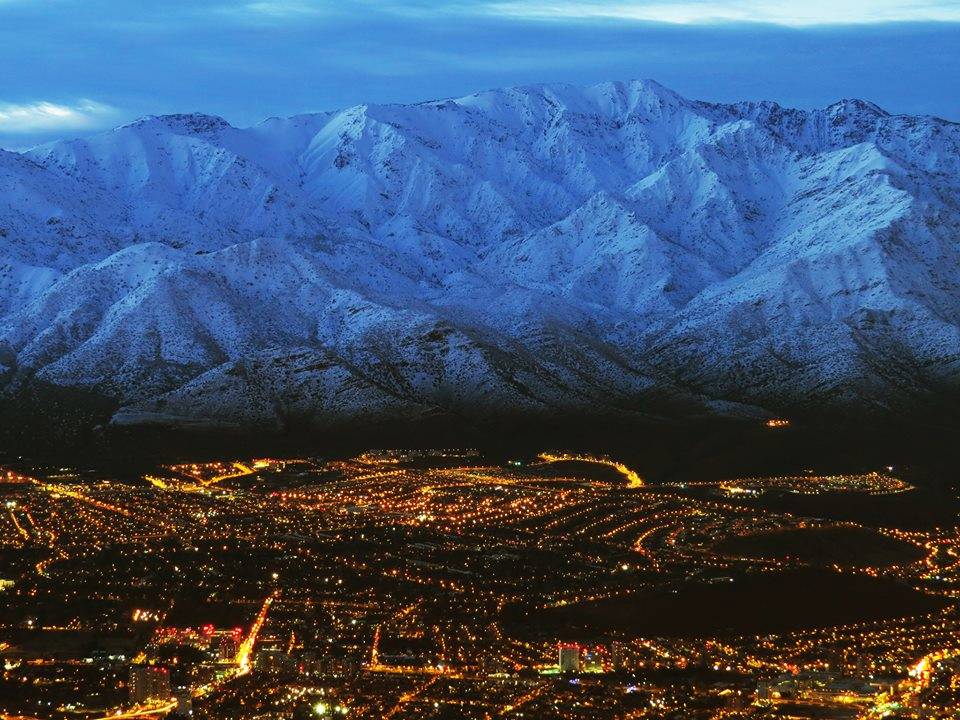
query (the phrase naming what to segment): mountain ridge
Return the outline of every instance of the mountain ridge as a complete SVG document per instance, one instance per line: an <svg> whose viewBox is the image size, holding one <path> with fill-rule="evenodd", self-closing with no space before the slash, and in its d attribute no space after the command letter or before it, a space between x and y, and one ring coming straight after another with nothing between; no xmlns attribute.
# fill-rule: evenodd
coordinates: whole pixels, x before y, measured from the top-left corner
<svg viewBox="0 0 960 720"><path fill-rule="evenodd" d="M0 382L9 397L33 381L97 391L117 403L116 423L209 422L282 428L291 416L321 425L371 418L401 420L441 411L470 418L508 414L747 415L863 411L889 415L956 397L960 338L960 125L936 118L893 115L866 101L841 101L818 111L792 110L770 102L715 104L686 99L651 80L590 85L532 85L410 105L366 105L235 128L221 118L199 114L149 116L99 135L0 155L0 360Z"/></svg>

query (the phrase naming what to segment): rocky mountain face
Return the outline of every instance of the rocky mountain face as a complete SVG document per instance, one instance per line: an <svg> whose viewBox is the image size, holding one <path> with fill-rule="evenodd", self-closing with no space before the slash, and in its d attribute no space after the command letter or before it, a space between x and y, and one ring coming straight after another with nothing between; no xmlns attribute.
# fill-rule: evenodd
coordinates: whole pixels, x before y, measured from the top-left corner
<svg viewBox="0 0 960 720"><path fill-rule="evenodd" d="M115 423L200 422L279 427L294 421L321 425L449 413L468 417L592 413L634 416L866 411L892 414L960 398L960 125L929 117L893 116L864 101L845 101L809 113L762 102L721 105L690 101L651 81L579 87L551 85L513 88L418 105L366 105L331 113L273 119L243 130L203 114L150 117L91 138L56 142L21 154L0 152L0 384L9 397L31 383L89 389L116 402Z"/></svg>

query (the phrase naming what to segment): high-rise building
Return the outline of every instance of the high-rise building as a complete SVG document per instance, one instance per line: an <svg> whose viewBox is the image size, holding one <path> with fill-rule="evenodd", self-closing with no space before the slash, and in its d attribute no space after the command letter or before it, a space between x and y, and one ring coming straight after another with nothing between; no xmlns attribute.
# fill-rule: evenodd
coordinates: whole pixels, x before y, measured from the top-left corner
<svg viewBox="0 0 960 720"><path fill-rule="evenodd" d="M170 677L168 668L156 665L132 665L130 669L129 682L129 696L132 703L138 704L150 700L171 698Z"/></svg>
<svg viewBox="0 0 960 720"><path fill-rule="evenodd" d="M576 644L559 644L559 656L558 660L560 673L572 673L579 672L580 668L580 646Z"/></svg>
<svg viewBox="0 0 960 720"><path fill-rule="evenodd" d="M757 683L756 699L759 701L766 701L771 699L771 682L764 680Z"/></svg>

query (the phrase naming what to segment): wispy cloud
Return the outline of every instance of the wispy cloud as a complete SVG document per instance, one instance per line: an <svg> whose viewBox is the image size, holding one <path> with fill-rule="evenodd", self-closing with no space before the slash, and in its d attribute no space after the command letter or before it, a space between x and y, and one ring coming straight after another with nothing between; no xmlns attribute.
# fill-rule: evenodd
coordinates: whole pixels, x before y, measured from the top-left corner
<svg viewBox="0 0 960 720"><path fill-rule="evenodd" d="M330 12L331 8L327 3L307 0L256 0L232 8L233 12L237 11L275 17L286 17L308 15L315 15Z"/></svg>
<svg viewBox="0 0 960 720"><path fill-rule="evenodd" d="M20 104L0 102L0 133L17 134L31 134L55 131L66 131L95 129L109 123L117 114L116 109L108 105L87 99L83 99L71 105L60 104L44 101Z"/></svg>
<svg viewBox="0 0 960 720"><path fill-rule="evenodd" d="M755 22L797 27L836 24L862 24L921 21L960 22L960 3L955 0L807 0L736 0L725 2L714 0L611 0L494 0L485 5L486 11L496 15L521 18L562 19L611 19L682 24L729 22Z"/></svg>
<svg viewBox="0 0 960 720"><path fill-rule="evenodd" d="M603 19L687 25L722 23L760 23L800 27L843 24L850 25L919 21L934 22L960 22L960 0L442 0L248 0L218 6L221 11L241 20L286 22L302 20L309 17L407 17L435 19L442 17L492 16L509 19L594 20Z"/></svg>

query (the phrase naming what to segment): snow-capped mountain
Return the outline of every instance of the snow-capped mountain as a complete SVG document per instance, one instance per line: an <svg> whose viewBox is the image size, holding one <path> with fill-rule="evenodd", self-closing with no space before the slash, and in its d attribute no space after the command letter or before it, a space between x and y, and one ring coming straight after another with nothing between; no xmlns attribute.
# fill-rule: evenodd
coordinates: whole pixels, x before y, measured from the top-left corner
<svg viewBox="0 0 960 720"><path fill-rule="evenodd" d="M8 394L32 382L87 388L116 400L118 422L195 420L281 426L292 418L320 423L406 417L439 411L479 417L510 413L780 413L857 408L888 412L960 396L960 125L929 117L893 116L864 101L845 101L809 113L762 102L721 105L690 101L649 80L584 87L557 85L521 87L414 105L366 105L331 113L272 119L246 130L204 115L149 117L95 137L57 142L21 154L0 152L0 374Z"/></svg>

